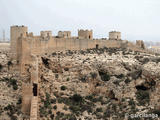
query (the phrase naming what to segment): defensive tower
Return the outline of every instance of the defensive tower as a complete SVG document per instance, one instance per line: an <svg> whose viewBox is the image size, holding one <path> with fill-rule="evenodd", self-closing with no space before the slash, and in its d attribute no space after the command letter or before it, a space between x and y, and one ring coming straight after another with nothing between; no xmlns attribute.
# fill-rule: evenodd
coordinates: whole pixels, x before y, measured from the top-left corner
<svg viewBox="0 0 160 120"><path fill-rule="evenodd" d="M84 30L80 29L82 30L78 30L78 38L81 39L93 39L93 31L91 30Z"/></svg>
<svg viewBox="0 0 160 120"><path fill-rule="evenodd" d="M17 53L16 55L17 52L18 42L17 42L19 37L22 36L20 35L26 36L28 31L28 27L22 26L11 26L10 30L11 28L10 33L10 37L11 43L10 41L11 47L12 58L17 58Z"/></svg>
<svg viewBox="0 0 160 120"><path fill-rule="evenodd" d="M109 32L109 40L121 40L121 32L116 31L113 31Z"/></svg>

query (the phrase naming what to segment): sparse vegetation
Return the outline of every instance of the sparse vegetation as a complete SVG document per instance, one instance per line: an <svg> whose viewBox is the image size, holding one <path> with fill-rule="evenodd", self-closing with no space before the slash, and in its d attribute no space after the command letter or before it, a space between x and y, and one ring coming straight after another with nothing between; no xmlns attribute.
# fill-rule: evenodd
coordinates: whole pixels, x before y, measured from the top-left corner
<svg viewBox="0 0 160 120"><path fill-rule="evenodd" d="M103 112L102 108L98 108L97 107L96 112Z"/></svg>
<svg viewBox="0 0 160 120"><path fill-rule="evenodd" d="M79 80L83 82L86 82L87 80L87 75L82 75L84 76L81 76Z"/></svg>
<svg viewBox="0 0 160 120"><path fill-rule="evenodd" d="M146 105L144 104L149 103L150 99L149 92L148 91L138 90L136 93L136 97L140 105Z"/></svg>
<svg viewBox="0 0 160 120"><path fill-rule="evenodd" d="M51 104L55 104L56 103L56 99L51 99L50 102L51 100Z"/></svg>
<svg viewBox="0 0 160 120"><path fill-rule="evenodd" d="M67 89L67 87L65 86L61 86L61 90L63 90L63 91Z"/></svg>
<svg viewBox="0 0 160 120"><path fill-rule="evenodd" d="M8 85L8 87L12 86L14 90L17 90L18 88L17 80L12 78L4 78L0 80L1 81L6 82Z"/></svg>
<svg viewBox="0 0 160 120"><path fill-rule="evenodd" d="M71 79L68 77L67 80L68 81Z"/></svg>
<svg viewBox="0 0 160 120"><path fill-rule="evenodd" d="M100 75L102 81L109 81L110 79L110 75L106 72L99 71L99 75Z"/></svg>
<svg viewBox="0 0 160 120"><path fill-rule="evenodd" d="M124 82L127 84L131 82L131 81L128 77Z"/></svg>
<svg viewBox="0 0 160 120"><path fill-rule="evenodd" d="M83 118L87 120L100 119L104 120L110 118L114 120L124 120L125 114L126 113L132 114L143 111L148 111L150 113L158 114L160 116L159 106L157 98L153 96L154 101L155 99L155 104L151 101L152 104L149 104L150 100L150 94L157 94L157 88L156 88L159 83L158 77L153 77L149 74L147 74L147 70L153 63L155 68L157 63L152 61L149 57L146 60L142 58L138 58L139 63L134 59L134 55L130 57L131 52L125 50L121 51L121 48L100 48L96 49L95 48L91 49L78 51L65 51L61 52L59 51L51 54L56 58L52 59L50 53L45 54L44 61L41 59L39 68L40 77L38 89L39 90L38 94L39 99L42 99L39 101L39 114L40 119L44 119L51 120L49 119L62 120L76 120L83 116ZM2 115L6 114L11 117L11 120L21 119L20 108L18 113L17 106L21 106L22 102L22 97L20 97L18 88L22 89L20 80L17 76L19 72L13 73L14 77L12 77L12 71L8 71L8 74L4 74L9 78L4 78L0 80L2 84L8 85L8 90L15 93L17 94L16 98L13 93L13 101L11 97L10 104L5 107L0 106L0 120ZM107 54L121 55L122 51L125 56L120 57L122 60L118 61L118 64L114 64L117 60L113 61L112 57ZM6 61L0 68L1 73L6 71L7 66L6 65L8 61ZM68 68L67 60L64 56L68 56L71 61ZM145 64L151 63L147 68L143 67L143 59ZM26 66L27 70L30 69L30 66ZM154 104L156 107L154 110L152 105ZM8 67L12 65L11 63L8 63ZM134 90L137 90L134 97ZM102 62L97 59L102 58ZM15 101L14 106L11 102ZM71 59L76 56L76 59ZM141 54L137 52L138 56ZM79 54L77 56L73 53ZM75 63L74 60L78 60ZM4 91L3 95L7 91ZM149 109L153 109L153 110L149 111ZM89 54L87 57L87 52ZM146 73L148 77L145 76ZM125 59L123 62L123 58ZM27 76L28 78L31 76ZM82 58L81 53L83 56Z"/></svg>
<svg viewBox="0 0 160 120"><path fill-rule="evenodd" d="M160 109L153 109L148 112L150 115L151 113L156 114L159 116L160 116Z"/></svg>
<svg viewBox="0 0 160 120"><path fill-rule="evenodd" d="M50 104L51 104L50 100L50 96L47 92L46 95L46 100L44 100L44 106L45 108L49 108Z"/></svg>
<svg viewBox="0 0 160 120"><path fill-rule="evenodd" d="M56 110L57 109L57 105L54 105L53 108L54 109Z"/></svg>
<svg viewBox="0 0 160 120"><path fill-rule="evenodd" d="M9 104L4 108L5 112L6 110L8 115L11 119L12 120L17 120L18 119L17 116L14 115L19 112L20 112L20 108L19 108L16 106L12 104Z"/></svg>
<svg viewBox="0 0 160 120"><path fill-rule="evenodd" d="M115 76L120 79L122 79L124 76L124 74L120 74L120 75Z"/></svg>
<svg viewBox="0 0 160 120"><path fill-rule="evenodd" d="M70 97L74 102L79 103L83 102L83 97L82 96L78 94L74 94L74 95Z"/></svg>
<svg viewBox="0 0 160 120"><path fill-rule="evenodd" d="M55 78L58 79L59 78L59 74L55 74Z"/></svg>
<svg viewBox="0 0 160 120"><path fill-rule="evenodd" d="M67 67L64 68L65 71L69 71L69 68Z"/></svg>
<svg viewBox="0 0 160 120"><path fill-rule="evenodd" d="M119 85L120 81L121 80L117 80L113 82L115 85Z"/></svg>

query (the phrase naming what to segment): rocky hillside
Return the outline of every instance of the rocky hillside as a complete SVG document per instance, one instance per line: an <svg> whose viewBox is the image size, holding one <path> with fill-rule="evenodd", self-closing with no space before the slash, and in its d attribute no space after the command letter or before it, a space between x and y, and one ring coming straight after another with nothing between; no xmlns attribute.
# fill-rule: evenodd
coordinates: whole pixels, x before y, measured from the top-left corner
<svg viewBox="0 0 160 120"><path fill-rule="evenodd" d="M21 84L22 80L16 66L16 62L11 60L9 56L9 51L5 49L1 49L0 54L0 120L24 120L22 119L26 117L22 114L21 109L21 103L22 99L21 94Z"/></svg>
<svg viewBox="0 0 160 120"><path fill-rule="evenodd" d="M152 114L160 116L160 55L153 55L145 53L140 53L125 49L109 48L105 48L101 49L90 49L83 51L77 51L55 52L51 54L46 54L39 57L39 120L109 120L109 118L115 120L124 120L126 113L130 115L133 114L137 114L141 113ZM9 52L1 49L0 54L0 120L22 120L29 117L22 114L21 109L21 103L22 99L21 94L21 86L22 82L25 82L25 78L21 78L15 62L9 58ZM155 120L158 118L152 118L156 116L146 118L145 120ZM134 118L137 120L142 120L142 118ZM129 117L129 119L134 120L133 118Z"/></svg>
<svg viewBox="0 0 160 120"><path fill-rule="evenodd" d="M76 51L56 52L39 57L40 90L39 91L39 118L42 120L53 120L51 119L60 120L107 120L111 119L118 120L124 120L126 113L130 115L133 114L140 114L144 113L158 115L154 117L160 116L160 55L153 55L145 53L141 53L125 49L109 48L104 48L102 49L90 49L83 51ZM147 120L152 120L153 117L148 117ZM134 118L137 120L142 120L142 118Z"/></svg>

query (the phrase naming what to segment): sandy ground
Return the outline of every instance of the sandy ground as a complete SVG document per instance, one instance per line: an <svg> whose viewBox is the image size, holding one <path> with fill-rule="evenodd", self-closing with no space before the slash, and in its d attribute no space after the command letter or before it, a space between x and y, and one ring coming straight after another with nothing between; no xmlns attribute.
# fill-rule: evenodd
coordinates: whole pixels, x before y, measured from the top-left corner
<svg viewBox="0 0 160 120"><path fill-rule="evenodd" d="M0 43L0 50L9 50L10 48L10 43Z"/></svg>

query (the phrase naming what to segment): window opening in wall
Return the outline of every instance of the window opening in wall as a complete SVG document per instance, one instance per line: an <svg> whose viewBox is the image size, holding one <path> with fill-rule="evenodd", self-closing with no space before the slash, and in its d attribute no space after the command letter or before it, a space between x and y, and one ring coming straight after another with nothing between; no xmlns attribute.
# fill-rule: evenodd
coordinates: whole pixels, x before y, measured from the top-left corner
<svg viewBox="0 0 160 120"><path fill-rule="evenodd" d="M96 43L96 49L100 48L99 47L98 43L97 45Z"/></svg>
<svg viewBox="0 0 160 120"><path fill-rule="evenodd" d="M33 84L33 96L37 96L37 91L38 85L34 83Z"/></svg>

